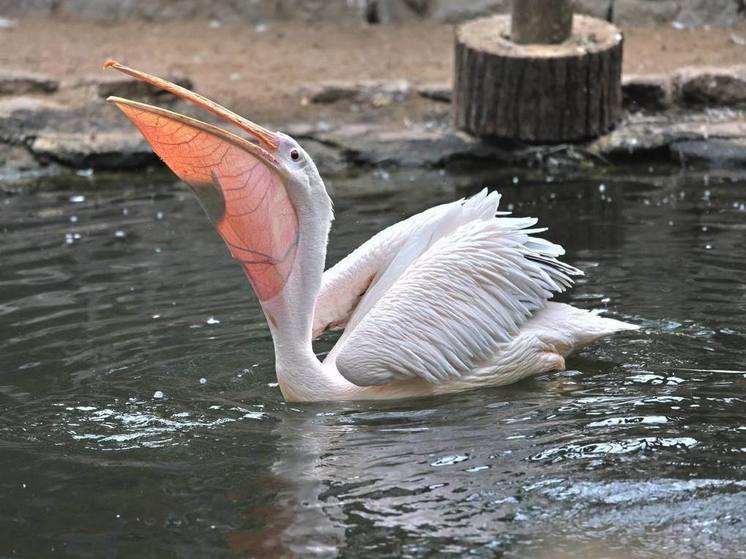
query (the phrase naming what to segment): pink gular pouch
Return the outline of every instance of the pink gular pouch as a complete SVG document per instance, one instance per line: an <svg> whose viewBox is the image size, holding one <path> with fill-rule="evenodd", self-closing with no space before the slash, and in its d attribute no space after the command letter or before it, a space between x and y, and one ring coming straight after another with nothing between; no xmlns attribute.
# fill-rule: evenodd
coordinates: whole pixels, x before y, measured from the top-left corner
<svg viewBox="0 0 746 559"><path fill-rule="evenodd" d="M190 186L226 244L232 256L240 262L259 299L264 302L276 297L284 288L295 260L299 234L297 211L288 195L285 176L273 154L279 147L275 134L184 88L113 62L107 62L106 67L112 67L182 97L236 125L258 140L256 144L218 127L168 110L121 98L110 98L134 124L150 144L155 152L176 175Z"/></svg>

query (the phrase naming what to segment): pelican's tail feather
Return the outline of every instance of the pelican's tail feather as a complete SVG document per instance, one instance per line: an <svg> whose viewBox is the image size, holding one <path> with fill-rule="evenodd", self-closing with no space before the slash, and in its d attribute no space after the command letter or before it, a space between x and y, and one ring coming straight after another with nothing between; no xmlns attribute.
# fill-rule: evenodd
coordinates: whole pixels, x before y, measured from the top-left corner
<svg viewBox="0 0 746 559"><path fill-rule="evenodd" d="M623 331L637 330L640 326L601 316L598 311L590 311L578 308L562 303L548 302L546 306L535 314L524 327L523 331L530 331L540 338L554 345L558 353L565 357L587 346L602 337Z"/></svg>

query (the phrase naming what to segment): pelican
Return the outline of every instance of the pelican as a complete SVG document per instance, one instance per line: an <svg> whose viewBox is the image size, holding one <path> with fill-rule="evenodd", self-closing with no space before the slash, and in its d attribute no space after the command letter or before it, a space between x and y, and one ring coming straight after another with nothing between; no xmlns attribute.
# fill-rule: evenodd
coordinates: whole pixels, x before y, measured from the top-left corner
<svg viewBox="0 0 746 559"><path fill-rule="evenodd" d="M472 197L434 207L382 230L334 266L324 272L328 236L333 218L333 205L314 162L296 140L284 133L271 131L185 88L110 60L105 65L171 93L219 117L249 135L252 141L218 127L168 110L119 97L109 98L135 125L163 161L193 191L233 257L243 269L261 305L273 338L278 384L286 401L372 400L428 396L512 383L537 374L565 368L565 357L605 335L638 327L550 300L555 293L566 291L581 271L559 260L564 248L539 237L535 218L508 217L508 212L498 212L499 194L484 191ZM313 351L312 340L324 331L345 329L335 346L321 363Z"/></svg>

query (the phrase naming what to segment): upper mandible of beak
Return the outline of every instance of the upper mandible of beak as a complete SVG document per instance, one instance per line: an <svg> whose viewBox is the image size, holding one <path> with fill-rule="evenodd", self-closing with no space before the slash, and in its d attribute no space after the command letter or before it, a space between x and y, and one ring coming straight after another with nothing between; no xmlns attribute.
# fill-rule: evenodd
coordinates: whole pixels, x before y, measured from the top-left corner
<svg viewBox="0 0 746 559"><path fill-rule="evenodd" d="M277 151L279 144L279 138L277 134L237 114L207 98L183 87L163 79L123 65L116 61L111 59L104 62L103 69L113 68L123 73L173 94L206 110L244 130L258 141L263 148L271 153Z"/></svg>

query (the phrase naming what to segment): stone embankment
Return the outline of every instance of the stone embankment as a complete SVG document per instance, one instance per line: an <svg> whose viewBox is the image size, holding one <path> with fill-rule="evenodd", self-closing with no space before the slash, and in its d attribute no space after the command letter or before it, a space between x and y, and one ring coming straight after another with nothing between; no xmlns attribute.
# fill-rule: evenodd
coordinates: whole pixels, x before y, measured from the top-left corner
<svg viewBox="0 0 746 559"><path fill-rule="evenodd" d="M499 162L514 164L575 164L625 160L669 160L704 163L716 166L746 166L746 65L731 67L687 67L665 75L626 76L624 80L625 119L608 135L588 142L561 146L519 145L497 140L491 142L478 140L449 127L450 83L411 83L405 80L324 81L306 85L297 92L300 105L322 105L336 107L339 119L314 124L286 122L277 125L303 141L324 172L340 173L362 166L385 166L447 168L460 165ZM109 94L135 98L160 105L174 105L173 97L118 75L78 80L64 85L46 75L0 71L0 163L5 177L65 169L86 170L137 170L157 163L153 153L137 132L104 102ZM430 119L409 122L345 123L345 115L351 110L390 108L414 100L431 104ZM191 88L191 79L182 75L171 75L170 79ZM71 97L83 101L76 104L64 102ZM178 110L189 112L191 108L178 104Z"/></svg>

